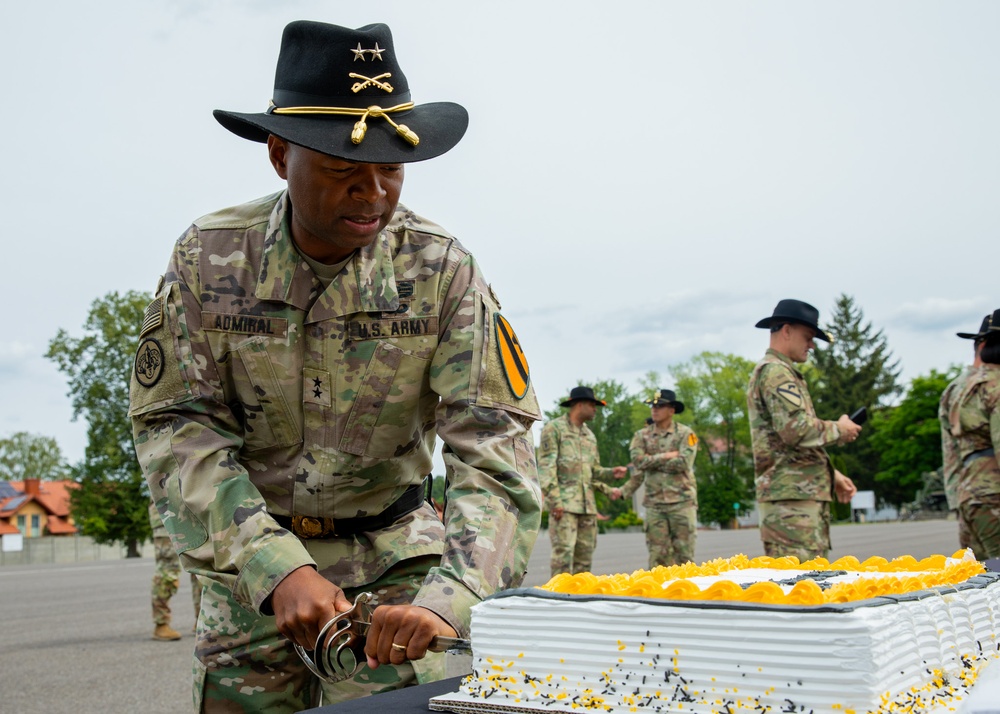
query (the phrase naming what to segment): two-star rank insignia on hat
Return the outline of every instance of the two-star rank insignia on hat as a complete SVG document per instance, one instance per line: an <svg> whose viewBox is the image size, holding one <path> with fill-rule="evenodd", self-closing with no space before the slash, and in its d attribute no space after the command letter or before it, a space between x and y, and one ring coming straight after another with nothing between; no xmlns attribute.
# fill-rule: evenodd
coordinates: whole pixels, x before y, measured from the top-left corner
<svg viewBox="0 0 1000 714"><path fill-rule="evenodd" d="M522 399L527 393L530 381L529 367L517 337L508 321L500 313L494 313L494 323L497 347L506 380L514 396L518 399Z"/></svg>

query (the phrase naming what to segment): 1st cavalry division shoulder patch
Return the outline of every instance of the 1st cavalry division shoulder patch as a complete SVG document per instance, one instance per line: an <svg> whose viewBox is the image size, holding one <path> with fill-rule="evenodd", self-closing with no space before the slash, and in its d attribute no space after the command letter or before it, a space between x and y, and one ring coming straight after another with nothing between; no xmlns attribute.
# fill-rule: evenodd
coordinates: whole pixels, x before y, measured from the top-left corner
<svg viewBox="0 0 1000 714"><path fill-rule="evenodd" d="M526 395L530 381L529 367L517 337L508 321L499 313L494 313L494 320L495 336L499 356L506 380L514 396L520 400Z"/></svg>
<svg viewBox="0 0 1000 714"><path fill-rule="evenodd" d="M787 382L780 385L776 389L777 393L794 406L797 407L801 407L803 403L802 395L797 384L793 382Z"/></svg>

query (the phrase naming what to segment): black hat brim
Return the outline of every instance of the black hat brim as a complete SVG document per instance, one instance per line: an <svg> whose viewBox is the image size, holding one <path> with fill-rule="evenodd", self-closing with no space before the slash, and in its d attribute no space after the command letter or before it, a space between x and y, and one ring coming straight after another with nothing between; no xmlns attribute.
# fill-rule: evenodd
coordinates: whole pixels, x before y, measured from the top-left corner
<svg viewBox="0 0 1000 714"><path fill-rule="evenodd" d="M772 324L777 323L782 324L791 323L804 325L810 327L816 331L815 337L831 344L832 340L828 334L816 325L802 320L786 317L778 317L770 316L757 322L755 328L770 328Z"/></svg>
<svg viewBox="0 0 1000 714"><path fill-rule="evenodd" d="M680 414L685 410L685 406L683 402L678 401L674 401L670 402L659 400L655 401L647 400L643 402L651 406L656 406L662 404L667 404L673 406L676 414Z"/></svg>
<svg viewBox="0 0 1000 714"><path fill-rule="evenodd" d="M289 115L261 113L239 113L216 109L213 114L219 123L234 134L252 141L264 143L271 134L303 147L345 160L366 163L408 163L422 161L439 156L454 147L463 138L468 126L468 113L461 105L449 102L440 102L419 105L405 112L392 113L392 120L411 129L420 139L415 147L401 137L385 118L369 116L366 120L367 132L359 145L351 141L352 128L361 116L325 115Z"/></svg>
<svg viewBox="0 0 1000 714"><path fill-rule="evenodd" d="M560 407L569 407L573 404L577 402L591 402L597 405L602 406L607 406L606 402L601 400L586 398L578 398L574 399L569 399L560 403Z"/></svg>

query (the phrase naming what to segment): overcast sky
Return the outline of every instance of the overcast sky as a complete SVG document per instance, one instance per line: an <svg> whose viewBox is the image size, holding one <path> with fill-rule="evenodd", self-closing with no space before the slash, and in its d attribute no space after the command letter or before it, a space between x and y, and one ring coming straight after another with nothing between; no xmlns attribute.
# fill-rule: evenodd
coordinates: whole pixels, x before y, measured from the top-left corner
<svg viewBox="0 0 1000 714"><path fill-rule="evenodd" d="M65 378L42 355L60 327L79 337L91 302L112 291L153 290L176 240L196 216L281 189L261 145L237 138L215 123L211 110L263 111L270 97L282 26L294 19L313 19L352 27L387 21L416 102L455 100L472 116L466 139L442 158L409 166L401 202L451 231L476 255L524 346L541 404L547 409L579 380L615 379L637 390L639 377L711 349L759 359L768 337L752 326L786 296L811 301L827 320L838 294L848 292L886 337L907 378L971 360L970 345L953 334L977 329L982 316L999 305L995 262L1000 224L1000 49L1000 2L638 2L402 2L59 0L52 2L4 2L0 9L5 164L0 181L7 250L0 293L7 317L0 341L0 438L21 430L56 438L69 461L82 459L86 426L72 420Z"/></svg>

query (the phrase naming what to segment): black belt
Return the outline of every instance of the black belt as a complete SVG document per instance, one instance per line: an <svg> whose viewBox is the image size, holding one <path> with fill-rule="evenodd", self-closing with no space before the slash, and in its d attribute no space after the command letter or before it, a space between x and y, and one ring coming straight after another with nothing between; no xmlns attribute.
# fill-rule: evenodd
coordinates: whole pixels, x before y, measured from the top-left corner
<svg viewBox="0 0 1000 714"><path fill-rule="evenodd" d="M385 529L403 516L419 508L424 500L423 485L415 485L408 488L403 495L378 515L350 518L336 519L324 517L298 516L282 516L271 514L272 518L282 527L305 539L349 536L364 532L371 532Z"/></svg>
<svg viewBox="0 0 1000 714"><path fill-rule="evenodd" d="M991 457L995 455L995 451L993 447L988 448L975 451L966 456L963 461L963 466L967 466L974 461L980 458L987 457Z"/></svg>

